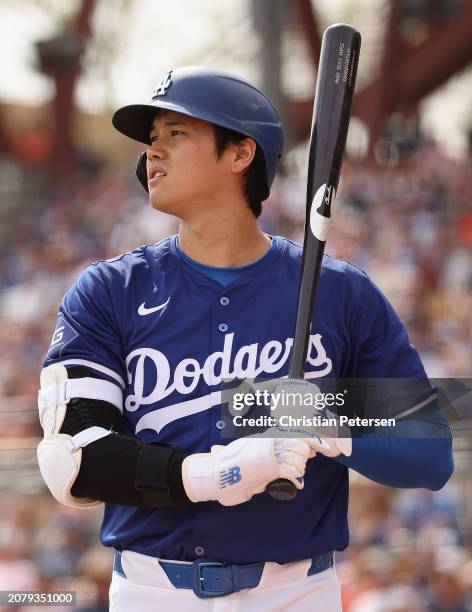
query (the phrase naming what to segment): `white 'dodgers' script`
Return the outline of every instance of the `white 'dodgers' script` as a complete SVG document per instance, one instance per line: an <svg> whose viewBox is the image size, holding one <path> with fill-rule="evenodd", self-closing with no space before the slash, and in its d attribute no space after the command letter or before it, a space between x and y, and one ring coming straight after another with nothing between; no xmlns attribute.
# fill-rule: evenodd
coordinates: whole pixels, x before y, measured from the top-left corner
<svg viewBox="0 0 472 612"><path fill-rule="evenodd" d="M233 355L234 332L225 335L223 350L210 353L202 365L195 358L185 358L178 363L173 373L166 355L157 349L143 347L132 351L128 356L126 361L129 384L133 386L133 392L126 398L125 407L129 412L136 411L139 407L156 403L167 397L175 391L182 396L188 395L194 391L202 378L209 387L220 385L222 379L243 378L253 379L263 373L272 374L278 372L286 363L289 358L294 338L288 338L283 342L271 340L260 347L258 343L243 346ZM159 431L164 425L177 419L208 409L221 402L220 392L214 391L208 395L161 408L143 416L139 422L136 431L149 428ZM306 373L305 378L317 378L327 375L332 369L332 361L327 356L321 341L322 337L319 333L310 336L307 361L316 370ZM147 395L144 394L145 364L154 368L155 386Z"/></svg>

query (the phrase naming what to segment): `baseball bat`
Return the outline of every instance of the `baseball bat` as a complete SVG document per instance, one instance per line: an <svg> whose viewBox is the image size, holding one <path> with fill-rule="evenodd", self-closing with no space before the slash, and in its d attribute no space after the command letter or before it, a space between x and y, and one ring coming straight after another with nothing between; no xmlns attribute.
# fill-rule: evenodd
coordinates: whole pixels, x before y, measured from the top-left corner
<svg viewBox="0 0 472 612"><path fill-rule="evenodd" d="M349 123L360 51L361 35L352 26L345 24L334 24L325 30L322 41L314 104L310 138L306 206L306 216L297 317L289 371L289 378L303 379L311 330L312 315L331 215L331 210L337 190ZM290 480L278 479L267 485L266 490L274 499L285 500L291 499L297 494L297 489Z"/></svg>

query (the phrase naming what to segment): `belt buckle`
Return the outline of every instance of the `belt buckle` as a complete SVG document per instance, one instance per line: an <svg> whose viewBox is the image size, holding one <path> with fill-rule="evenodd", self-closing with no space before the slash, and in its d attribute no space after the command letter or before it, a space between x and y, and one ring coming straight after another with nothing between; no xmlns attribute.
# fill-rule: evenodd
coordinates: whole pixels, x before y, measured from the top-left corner
<svg viewBox="0 0 472 612"><path fill-rule="evenodd" d="M196 559L192 565L192 590L198 597L204 599L225 596L235 591L206 591L204 587L204 578L202 574L203 568L210 567L223 567L226 565L216 560L206 559Z"/></svg>

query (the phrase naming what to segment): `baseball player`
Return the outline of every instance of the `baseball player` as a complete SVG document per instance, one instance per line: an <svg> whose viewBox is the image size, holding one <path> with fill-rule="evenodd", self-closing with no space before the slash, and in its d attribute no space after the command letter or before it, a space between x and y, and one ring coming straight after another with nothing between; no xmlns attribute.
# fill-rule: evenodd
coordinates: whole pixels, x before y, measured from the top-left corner
<svg viewBox="0 0 472 612"><path fill-rule="evenodd" d="M123 134L147 145L138 160L137 177L149 194L150 206L180 218L179 234L88 267L64 296L40 381L39 407L44 436L37 449L42 476L58 502L83 509L105 502L101 541L116 551L110 594L110 610L232 610L341 611L340 590L334 567L334 554L347 546L348 467L389 486L440 489L453 473L450 432L419 358L394 310L366 274L347 262L324 258L306 365L306 378L310 383L339 378L422 380L409 404L402 393L388 410L398 417L396 437L369 432L326 441L315 435L292 437L224 436L230 422L222 404L221 382L227 379L279 379L287 375L295 322L302 247L287 239L264 234L257 225L262 203L268 196L283 149L283 130L276 109L264 94L239 76L196 66L172 70L161 79L149 102L118 109L112 123ZM279 502L264 491L268 483L279 478L289 479L298 489L295 499Z"/></svg>

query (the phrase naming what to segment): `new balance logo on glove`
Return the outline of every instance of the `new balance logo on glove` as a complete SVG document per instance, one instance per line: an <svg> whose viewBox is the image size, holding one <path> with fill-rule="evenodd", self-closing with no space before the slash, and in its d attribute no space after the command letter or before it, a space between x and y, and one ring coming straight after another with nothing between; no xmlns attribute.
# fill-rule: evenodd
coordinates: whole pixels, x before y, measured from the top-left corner
<svg viewBox="0 0 472 612"><path fill-rule="evenodd" d="M233 485L241 481L240 466L236 466L220 471L220 489Z"/></svg>

